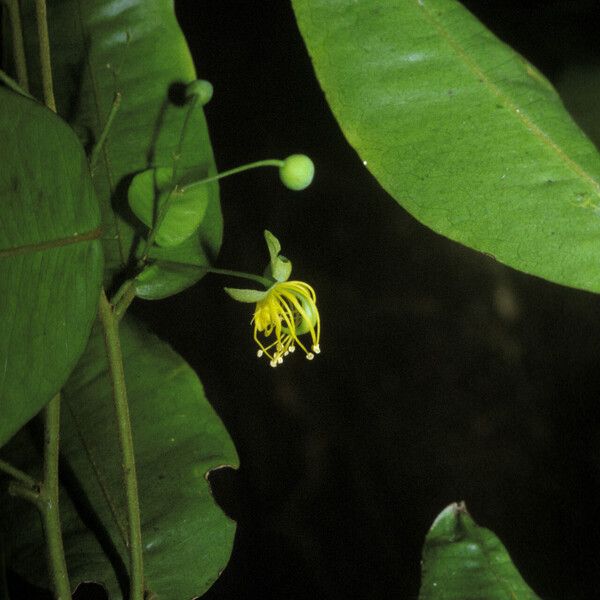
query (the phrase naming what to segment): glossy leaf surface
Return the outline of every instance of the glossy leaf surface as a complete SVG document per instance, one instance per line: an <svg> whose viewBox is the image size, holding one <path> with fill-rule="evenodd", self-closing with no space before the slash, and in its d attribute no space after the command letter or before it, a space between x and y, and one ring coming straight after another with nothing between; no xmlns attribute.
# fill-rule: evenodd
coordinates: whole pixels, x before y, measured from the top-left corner
<svg viewBox="0 0 600 600"><path fill-rule="evenodd" d="M146 170L134 176L128 191L128 198L130 207L136 216L151 230L160 213L164 208L166 202L170 203L154 239L159 246L170 247L180 244L196 231L204 217L209 200L208 190L206 184L183 190L177 189L173 180L173 168L159 168Z"/></svg>
<svg viewBox="0 0 600 600"><path fill-rule="evenodd" d="M117 91L121 92L122 100L94 174L95 187L103 208L104 246L107 259L106 283L110 285L116 273L144 252L147 230L130 211L127 201L127 190L133 176L147 169L157 167L172 168L176 157L178 173L200 179L216 172L202 104L185 97L185 85L197 79L187 45L175 17L173 0L48 0L50 34L58 110L74 128L89 147L99 138ZM214 181L206 186L209 199L202 225L178 252L186 263L206 264L219 252L222 236L222 222L217 185ZM184 289L202 277L206 271L190 268L174 273L167 283L157 277L156 286L168 295ZM32 0L27 0L25 14L27 24L28 56L32 74L37 72L36 28ZM145 297L153 298L151 288Z"/></svg>
<svg viewBox="0 0 600 600"><path fill-rule="evenodd" d="M65 123L42 105L0 86L0 280L0 447L57 393L68 377L84 349L95 317L103 266L100 238L100 216L85 155L77 138Z"/></svg>
<svg viewBox="0 0 600 600"><path fill-rule="evenodd" d="M187 600L204 593L227 564L233 541L235 524L227 518L213 500L206 477L208 471L223 465L238 466L236 451L222 423L206 399L201 383L191 368L167 345L127 317L121 326L122 344L131 415L140 493L146 586L158 597ZM125 546L126 516L119 453L102 335L96 330L73 378L66 385L62 410L61 441L64 460L61 508L66 556L72 585L85 581L97 581L106 587L112 600L122 599L126 583L127 554ZM38 585L46 585L42 536L34 514L21 501L8 500L5 525L13 537L6 540L11 549L11 565L21 574ZM32 471L31 464L23 464L24 459L35 465L40 460L30 439L22 435L6 448L13 462ZM23 530L21 523L32 524Z"/></svg>
<svg viewBox="0 0 600 600"><path fill-rule="evenodd" d="M477 525L467 512L464 504L452 504L442 511L436 519L427 535L423 551L422 578L419 600L540 600L524 581L513 564L505 548L498 538L490 531Z"/></svg>
<svg viewBox="0 0 600 600"><path fill-rule="evenodd" d="M600 292L600 271L597 258L600 245L600 155L574 123L553 88L534 68L493 35L455 0L292 0L298 23L328 102L345 135L366 166L388 192L415 217L439 233L485 253L510 266L573 287Z"/></svg>

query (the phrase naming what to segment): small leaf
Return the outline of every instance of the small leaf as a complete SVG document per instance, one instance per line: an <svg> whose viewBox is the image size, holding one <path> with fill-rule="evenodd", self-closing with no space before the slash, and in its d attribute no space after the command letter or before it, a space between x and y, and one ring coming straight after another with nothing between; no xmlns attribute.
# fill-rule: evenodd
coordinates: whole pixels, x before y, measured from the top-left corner
<svg viewBox="0 0 600 600"><path fill-rule="evenodd" d="M267 296L268 290L261 291L261 290L244 289L234 288L224 288L225 291L230 297L239 302L248 303L254 303L258 302Z"/></svg>
<svg viewBox="0 0 600 600"><path fill-rule="evenodd" d="M443 510L435 520L427 536L423 550L422 579L419 600L540 600L524 581L512 562L505 548L498 538L490 531L477 525L469 515L463 503L453 503Z"/></svg>
<svg viewBox="0 0 600 600"><path fill-rule="evenodd" d="M164 247L176 246L192 235L198 228L205 214L209 199L207 187L202 185L190 188L185 188L182 192L172 182L173 168L157 168L147 170L138 174L133 178L128 191L128 201L133 212L148 228L152 229L165 202L169 201L169 206L155 238L156 243Z"/></svg>
<svg viewBox="0 0 600 600"><path fill-rule="evenodd" d="M187 264L176 262L158 262L148 266L136 277L136 297L148 300L156 300L166 298L175 294L188 287L188 283L191 278L199 279L206 271L205 267L201 265ZM185 285L182 281L186 281Z"/></svg>

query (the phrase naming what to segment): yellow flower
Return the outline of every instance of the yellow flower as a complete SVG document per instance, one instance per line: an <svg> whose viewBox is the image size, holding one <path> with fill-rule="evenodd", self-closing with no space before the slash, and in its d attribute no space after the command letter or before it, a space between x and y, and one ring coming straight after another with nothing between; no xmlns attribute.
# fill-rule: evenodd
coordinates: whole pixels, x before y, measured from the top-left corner
<svg viewBox="0 0 600 600"><path fill-rule="evenodd" d="M269 358L271 367L275 367L283 362L284 357L294 352L297 345L304 351L308 360L312 360L316 354L320 353L319 339L320 335L320 319L316 303L316 295L313 288L304 282L296 281L275 282L263 298L257 302L252 322L254 326L254 338L259 347L257 354L258 358L265 355ZM299 336L304 334L310 334L311 342L309 350L300 340ZM259 333L265 338L264 343L259 340ZM274 340L266 339L274 334Z"/></svg>

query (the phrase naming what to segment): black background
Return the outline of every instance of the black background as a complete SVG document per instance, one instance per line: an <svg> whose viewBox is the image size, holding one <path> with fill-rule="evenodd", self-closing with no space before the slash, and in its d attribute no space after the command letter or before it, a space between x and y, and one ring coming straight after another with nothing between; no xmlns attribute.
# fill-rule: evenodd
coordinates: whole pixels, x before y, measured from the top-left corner
<svg viewBox="0 0 600 600"><path fill-rule="evenodd" d="M249 307L227 299L221 287L234 282L210 276L190 290L166 301L136 304L133 310L174 346L198 372L210 397L229 429L242 458L239 473L223 473L214 484L217 497L239 525L231 563L206 597L212 599L260 599L417 598L422 540L433 519L450 501L465 500L475 520L499 534L528 583L545 599L589 600L600 597L598 549L600 534L596 507L600 498L599 372L600 304L595 296L525 276L430 232L402 210L377 184L345 141L321 94L288 1L176 0L178 14L201 77L212 80L216 92L206 111L219 170L251 161L305 151L318 168L313 186L298 194L281 187L275 171L258 170L224 180L221 186L226 229L220 267L261 273L267 259L261 232L267 227L281 239L284 253L294 261L294 277L311 282L317 290L323 325L322 354L310 363L297 356L276 370L256 358L251 333ZM575 65L591 65L600 71L596 1L536 2L470 0L464 3L504 40L510 43L559 85ZM573 77L562 89L574 108L578 107L573 81L591 97L600 97L591 79ZM588 110L578 116L593 129L594 119Z"/></svg>
<svg viewBox="0 0 600 600"><path fill-rule="evenodd" d="M417 598L421 544L432 519L451 501L464 499L475 519L501 536L526 579L544 599L600 599L597 575L600 531L598 524L600 438L598 430L600 309L595 296L553 285L515 272L428 231L404 212L379 186L344 139L323 98L287 1L178 1L176 5L200 75L214 83L216 93L206 110L219 169L258 159L306 151L318 167L313 186L298 194L280 186L275 172L256 171L221 182L226 228L220 266L257 272L267 262L261 231L268 227L281 238L285 254L293 260L295 277L309 281L317 288L323 324L322 353L312 364L298 357L275 370L255 358L247 306L232 302L220 291L224 281L212 277L175 299L136 307L195 367L238 446L242 464L239 474L216 488L240 524L232 561L208 598ZM465 4L498 34L558 83L572 64L600 64L596 2L470 2Z"/></svg>
<svg viewBox="0 0 600 600"><path fill-rule="evenodd" d="M306 192L292 193L279 185L275 172L257 171L221 182L226 228L220 266L257 272L267 261L261 231L267 227L277 234L294 265L294 276L312 282L318 292L323 325L322 354L312 363L296 358L275 371L256 359L250 335L248 307L229 301L220 290L224 282L212 277L175 299L136 307L196 368L238 446L242 464L239 474L215 487L240 524L233 558L209 598L417 598L421 547L426 531L437 513L452 501L464 499L476 520L499 534L528 582L544 599L600 599L597 575L600 531L595 511L599 496L600 437L598 433L600 310L596 297L527 277L432 233L409 216L378 186L344 139L322 96L288 2L179 1L176 5L200 75L214 83L216 93L206 110L219 169L258 159L306 151L318 166L314 183ZM574 65L600 65L596 2L470 2L465 4L505 41L511 44L559 84ZM563 91L578 108L569 87Z"/></svg>

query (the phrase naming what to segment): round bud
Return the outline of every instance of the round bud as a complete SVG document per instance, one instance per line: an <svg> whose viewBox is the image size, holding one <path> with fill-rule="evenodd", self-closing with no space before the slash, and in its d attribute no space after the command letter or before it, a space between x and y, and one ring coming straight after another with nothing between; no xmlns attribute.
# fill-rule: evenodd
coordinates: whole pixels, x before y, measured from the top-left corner
<svg viewBox="0 0 600 600"><path fill-rule="evenodd" d="M285 159L279 171L281 181L289 189L296 191L302 190L309 186L313 179L315 170L313 162L308 156L300 154L294 154Z"/></svg>
<svg viewBox="0 0 600 600"><path fill-rule="evenodd" d="M190 83L186 87L186 97L190 98L195 95L198 97L199 101L203 106L207 104L211 99L213 95L213 85L209 81L200 79Z"/></svg>

